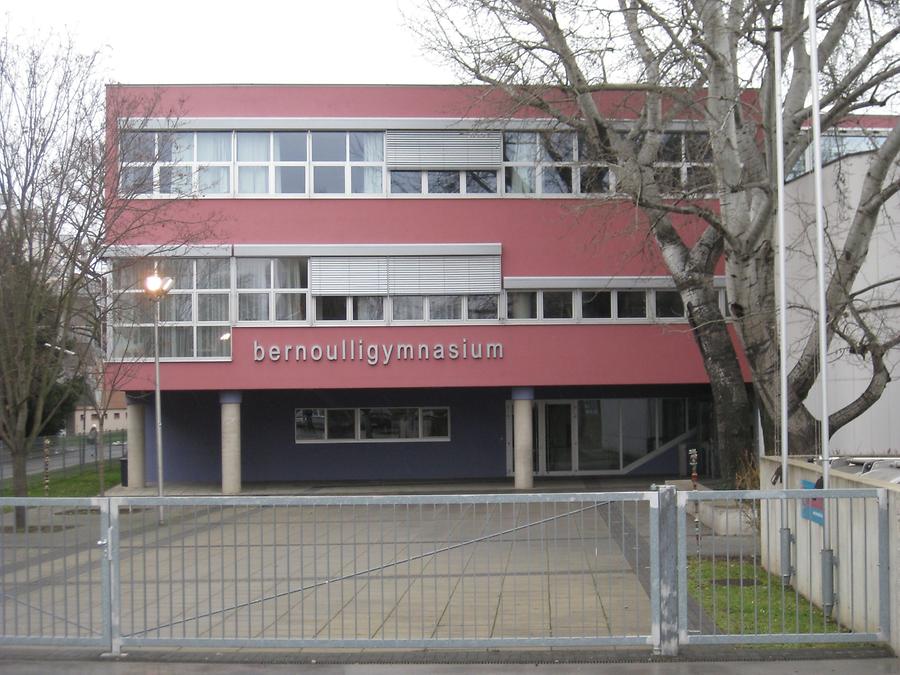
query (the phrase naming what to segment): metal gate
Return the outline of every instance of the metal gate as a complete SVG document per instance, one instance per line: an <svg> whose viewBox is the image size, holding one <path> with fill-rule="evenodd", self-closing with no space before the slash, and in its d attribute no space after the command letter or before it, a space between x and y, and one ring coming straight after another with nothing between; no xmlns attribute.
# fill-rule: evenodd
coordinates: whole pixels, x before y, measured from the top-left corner
<svg viewBox="0 0 900 675"><path fill-rule="evenodd" d="M75 499L0 499L0 643L98 646L116 653L129 646L385 648L648 646L664 654L676 654L679 644L738 642L838 642L884 640L889 630L887 496L882 490L683 492L666 487L650 492L411 496L309 497L203 497ZM17 529L15 508L26 509L27 528Z"/></svg>

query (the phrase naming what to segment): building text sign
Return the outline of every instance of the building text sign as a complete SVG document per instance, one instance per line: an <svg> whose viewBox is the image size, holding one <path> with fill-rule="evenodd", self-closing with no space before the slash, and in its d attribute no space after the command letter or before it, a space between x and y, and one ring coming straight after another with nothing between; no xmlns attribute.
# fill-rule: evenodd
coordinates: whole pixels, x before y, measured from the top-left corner
<svg viewBox="0 0 900 675"><path fill-rule="evenodd" d="M503 343L471 341L463 337L461 341L445 343L400 343L369 342L363 339L343 339L338 342L307 344L262 344L256 340L253 341L253 362L355 362L372 366L387 366L393 362L410 361L470 361L503 359L504 353Z"/></svg>

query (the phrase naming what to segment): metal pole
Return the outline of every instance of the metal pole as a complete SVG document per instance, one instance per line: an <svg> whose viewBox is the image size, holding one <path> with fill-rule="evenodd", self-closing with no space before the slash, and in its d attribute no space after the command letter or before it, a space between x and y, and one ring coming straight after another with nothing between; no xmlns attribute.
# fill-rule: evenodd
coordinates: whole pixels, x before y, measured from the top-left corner
<svg viewBox="0 0 900 675"><path fill-rule="evenodd" d="M155 406L156 428L156 448L158 497L162 498L164 493L162 433L160 377L159 337L158 331L160 316L160 298L155 298L154 325L154 355L155 377ZM159 504L159 525L164 524L164 506Z"/></svg>
<svg viewBox="0 0 900 675"><path fill-rule="evenodd" d="M782 489L788 489L788 457L789 451L787 350L788 336L787 328L786 267L786 233L784 211L784 153L782 100L781 27L775 27L773 31L774 53L773 57L774 69L774 111L776 138L777 206L778 251L779 334L780 420L780 442L782 477ZM783 497L780 501L780 567L782 583L789 584L792 574L792 565L791 558L793 537L787 522L787 500Z"/></svg>
<svg viewBox="0 0 900 675"><path fill-rule="evenodd" d="M826 261L825 256L822 175L820 103L818 76L818 48L815 0L809 0L809 41L812 94L812 112L816 230L818 294L818 343L821 395L821 407L820 414L823 480L823 489L829 489L830 459L827 385L827 316L825 276ZM830 543L828 500L823 499L823 548L821 552L823 610L828 617L834 602L833 571L834 558Z"/></svg>

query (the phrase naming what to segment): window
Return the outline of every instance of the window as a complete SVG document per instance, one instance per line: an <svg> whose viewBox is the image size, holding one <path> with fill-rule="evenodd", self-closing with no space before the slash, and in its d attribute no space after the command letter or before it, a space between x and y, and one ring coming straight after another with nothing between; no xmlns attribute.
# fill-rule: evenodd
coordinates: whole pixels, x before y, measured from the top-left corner
<svg viewBox="0 0 900 675"><path fill-rule="evenodd" d="M460 175L458 171L427 171L427 180L428 192L431 194L451 194L460 192Z"/></svg>
<svg viewBox="0 0 900 675"><path fill-rule="evenodd" d="M362 442L385 441L450 440L450 420L449 407L369 407L365 408L295 408L295 443L353 441Z"/></svg>
<svg viewBox="0 0 900 675"><path fill-rule="evenodd" d="M306 306L308 286L308 258L288 258L268 259L238 258L236 262L237 276L236 283L237 289L238 321L304 321L306 317Z"/></svg>
<svg viewBox="0 0 900 675"><path fill-rule="evenodd" d="M465 188L466 194L497 194L497 171L485 170L471 170L464 172L465 176Z"/></svg>
<svg viewBox="0 0 900 675"><path fill-rule="evenodd" d="M422 171L390 171L390 190L392 194L418 194L422 193Z"/></svg>
<svg viewBox="0 0 900 675"><path fill-rule="evenodd" d="M507 317L510 319L533 319L537 318L537 293L532 291L507 292Z"/></svg>
<svg viewBox="0 0 900 675"><path fill-rule="evenodd" d="M424 316L425 296L394 296L391 298L392 308L392 316L394 320L402 321L415 320L423 320Z"/></svg>
<svg viewBox="0 0 900 675"><path fill-rule="evenodd" d="M384 318L384 298L379 296L357 296L352 298L352 319L359 321L382 321Z"/></svg>
<svg viewBox="0 0 900 675"><path fill-rule="evenodd" d="M347 298L344 296L320 296L315 298L316 302L316 321L343 321L347 320Z"/></svg>
<svg viewBox="0 0 900 675"><path fill-rule="evenodd" d="M203 258L199 259L161 259L157 261L158 273L172 277L174 283L171 291L159 301L160 324L159 331L160 356L166 358L226 358L230 356L230 323L231 268L229 259ZM111 320L110 354L111 358L147 358L153 355L153 322L155 306L142 292L142 279L152 272L153 266L146 261L113 261L112 286L123 292Z"/></svg>
<svg viewBox="0 0 900 675"><path fill-rule="evenodd" d="M198 168L198 189L201 194L213 195L218 194L226 194L231 192L230 176L232 155L232 132L196 132L196 148Z"/></svg>
<svg viewBox="0 0 900 675"><path fill-rule="evenodd" d="M573 315L572 291L543 291L543 317L546 319L571 319Z"/></svg>
<svg viewBox="0 0 900 675"><path fill-rule="evenodd" d="M470 295L467 299L467 315L470 320L496 320L498 317L498 296L494 295Z"/></svg>
<svg viewBox="0 0 900 675"><path fill-rule="evenodd" d="M462 318L462 296L429 296L428 300L429 312L429 318L432 320L458 320Z"/></svg>
<svg viewBox="0 0 900 675"><path fill-rule="evenodd" d="M617 291L617 314L618 318L645 318L647 314L646 309L646 295L645 291Z"/></svg>
<svg viewBox="0 0 900 675"><path fill-rule="evenodd" d="M581 301L582 317L586 319L611 318L611 293L607 291L581 290Z"/></svg>
<svg viewBox="0 0 900 675"><path fill-rule="evenodd" d="M238 182L238 192L242 194L264 194L269 192L269 182L270 134L266 132L237 132L236 137L237 142Z"/></svg>
<svg viewBox="0 0 900 675"><path fill-rule="evenodd" d="M572 182L574 154L575 147L574 142L575 137L573 132L542 132L539 136L541 148L541 191L545 194L560 194L573 192L573 182Z"/></svg>
<svg viewBox="0 0 900 675"><path fill-rule="evenodd" d="M684 308L682 299L678 291L662 290L655 291L656 315L659 318L684 318Z"/></svg>

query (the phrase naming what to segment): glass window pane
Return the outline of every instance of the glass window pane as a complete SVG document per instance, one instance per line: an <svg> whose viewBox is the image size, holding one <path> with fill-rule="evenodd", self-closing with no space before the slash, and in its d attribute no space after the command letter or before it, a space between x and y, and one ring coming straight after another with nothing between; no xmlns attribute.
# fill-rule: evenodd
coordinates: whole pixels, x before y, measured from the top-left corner
<svg viewBox="0 0 900 675"><path fill-rule="evenodd" d="M286 289L298 289L307 288L307 258L279 258L275 260L275 287Z"/></svg>
<svg viewBox="0 0 900 675"><path fill-rule="evenodd" d="M509 162L518 162L531 163L536 161L537 157L537 140L535 132L505 132L504 137L503 160Z"/></svg>
<svg viewBox="0 0 900 675"><path fill-rule="evenodd" d="M660 436L659 441L661 445L672 440L686 431L686 403L684 399L660 399Z"/></svg>
<svg viewBox="0 0 900 675"><path fill-rule="evenodd" d="M413 194L422 192L422 175L420 171L390 171L390 192L396 194Z"/></svg>
<svg viewBox="0 0 900 675"><path fill-rule="evenodd" d="M180 294L170 293L160 299L160 321L169 322L188 322L192 321L192 296L189 294Z"/></svg>
<svg viewBox="0 0 900 675"><path fill-rule="evenodd" d="M644 291L617 291L617 309L619 318L646 318L646 295Z"/></svg>
<svg viewBox="0 0 900 675"><path fill-rule="evenodd" d="M422 408L422 438L449 438L449 409L445 408Z"/></svg>
<svg viewBox="0 0 900 675"><path fill-rule="evenodd" d="M243 194L268 193L268 167L242 167L238 167L238 192Z"/></svg>
<svg viewBox="0 0 900 675"><path fill-rule="evenodd" d="M346 149L346 132L330 131L322 131L320 132L312 132L312 157L313 161L346 161L347 156Z"/></svg>
<svg viewBox="0 0 900 675"><path fill-rule="evenodd" d="M698 193L714 193L717 188L714 173L711 166L688 166L685 189L691 192Z"/></svg>
<svg viewBox="0 0 900 675"><path fill-rule="evenodd" d="M318 194L343 194L345 191L345 170L343 166L315 166L313 170L314 186L314 192Z"/></svg>
<svg viewBox="0 0 900 675"><path fill-rule="evenodd" d="M347 320L347 301L345 296L321 296L316 298L316 320L323 321L333 320L342 321Z"/></svg>
<svg viewBox="0 0 900 675"><path fill-rule="evenodd" d="M172 290L184 290L193 288L193 260L189 259L173 258L167 258L160 261L158 265L159 274L165 276L172 278L173 282Z"/></svg>
<svg viewBox="0 0 900 675"><path fill-rule="evenodd" d="M306 317L305 314L306 295L303 293L277 293L275 300L275 319L278 321L304 321Z"/></svg>
<svg viewBox="0 0 900 675"><path fill-rule="evenodd" d="M351 132L349 136L350 161L380 162L383 161L384 153L384 136L383 132Z"/></svg>
<svg viewBox="0 0 900 675"><path fill-rule="evenodd" d="M428 171L427 175L428 193L459 193L460 189L459 171Z"/></svg>
<svg viewBox="0 0 900 675"><path fill-rule="evenodd" d="M161 326L159 329L159 348L161 357L189 358L193 356L193 328L189 326Z"/></svg>
<svg viewBox="0 0 900 675"><path fill-rule="evenodd" d="M271 267L269 259L242 258L237 260L237 288L263 288L267 289L271 287Z"/></svg>
<svg viewBox="0 0 900 675"><path fill-rule="evenodd" d="M269 150L270 136L268 132L237 132L237 158L239 162L267 162L269 159Z"/></svg>
<svg viewBox="0 0 900 675"><path fill-rule="evenodd" d="M123 131L120 136L120 154L121 162L125 163L132 162L154 162L156 158L155 151L155 132L135 131Z"/></svg>
<svg viewBox="0 0 900 675"><path fill-rule="evenodd" d="M560 292L554 291L543 291L543 314L544 318L555 319L572 318L573 314L572 295L572 291L564 291Z"/></svg>
<svg viewBox="0 0 900 675"><path fill-rule="evenodd" d="M197 357L227 357L231 355L231 335L229 326L225 325L217 326L197 326Z"/></svg>
<svg viewBox="0 0 900 675"><path fill-rule="evenodd" d="M553 194L572 193L572 167L556 167L544 166L541 171L542 175L542 191L545 193Z"/></svg>
<svg viewBox="0 0 900 675"><path fill-rule="evenodd" d="M658 157L660 161L671 162L682 162L682 149L681 144L682 134L678 132L670 132L662 134Z"/></svg>
<svg viewBox="0 0 900 675"><path fill-rule="evenodd" d="M431 320L454 320L461 319L462 315L461 309L462 305L462 296L429 296L429 316Z"/></svg>
<svg viewBox="0 0 900 675"><path fill-rule="evenodd" d="M326 414L327 426L327 438L331 440L352 439L356 439L356 421L354 409L328 409Z"/></svg>
<svg viewBox="0 0 900 675"><path fill-rule="evenodd" d="M325 440L325 427L326 409L295 409L295 441L300 442L300 441Z"/></svg>
<svg viewBox="0 0 900 675"><path fill-rule="evenodd" d="M619 450L619 404L617 400L590 399L578 402L579 470L616 470L620 469Z"/></svg>
<svg viewBox="0 0 900 675"><path fill-rule="evenodd" d="M170 167L162 166L159 170L159 191L163 194L171 194L182 195L189 194L192 190L192 171L190 167Z"/></svg>
<svg viewBox="0 0 900 675"><path fill-rule="evenodd" d="M497 192L497 171L466 171L466 190L467 194L492 194Z"/></svg>
<svg viewBox="0 0 900 675"><path fill-rule="evenodd" d="M507 292L507 316L511 319L533 319L537 317L537 293L528 291L530 292Z"/></svg>
<svg viewBox="0 0 900 675"><path fill-rule="evenodd" d="M239 293L238 298L238 321L265 321L269 319L269 293Z"/></svg>
<svg viewBox="0 0 900 675"><path fill-rule="evenodd" d="M574 160L574 132L545 132L540 134L541 156L542 161L547 162L569 162Z"/></svg>
<svg viewBox="0 0 900 675"><path fill-rule="evenodd" d="M193 132L162 132L159 134L160 152L160 160L163 162L189 162L193 161Z"/></svg>
<svg viewBox="0 0 900 675"><path fill-rule="evenodd" d="M627 465L643 457L656 449L655 428L655 399L619 399L621 408L621 424L622 434L623 464Z"/></svg>
<svg viewBox="0 0 900 675"><path fill-rule="evenodd" d="M135 167L123 167L120 171L120 180L119 193L124 196L152 194L153 190L153 170L152 166L139 166Z"/></svg>
<svg viewBox="0 0 900 675"><path fill-rule="evenodd" d="M357 296L352 298L352 318L355 320L366 321L364 320L376 321L380 321L384 319L383 308L383 298L378 296Z"/></svg>
<svg viewBox="0 0 900 675"><path fill-rule="evenodd" d="M198 189L201 194L222 194L230 192L230 170L226 167L200 167L198 170Z"/></svg>
<svg viewBox="0 0 900 675"><path fill-rule="evenodd" d="M468 319L498 319L498 295L470 295L467 299Z"/></svg>
<svg viewBox="0 0 900 675"><path fill-rule="evenodd" d="M505 178L506 184L505 189L506 193L515 194L534 193L534 168L530 167L506 167L505 172Z"/></svg>
<svg viewBox="0 0 900 675"><path fill-rule="evenodd" d="M306 191L306 171L305 167L282 167L278 166L275 170L276 181L275 192L281 194L304 194Z"/></svg>
<svg viewBox="0 0 900 675"><path fill-rule="evenodd" d="M360 412L360 423L361 439L403 439L419 437L418 420L418 408L362 408Z"/></svg>
<svg viewBox="0 0 900 675"><path fill-rule="evenodd" d="M693 132L684 134L685 146L685 154L687 161L694 162L711 162L713 158L711 145L709 135L705 132Z"/></svg>
<svg viewBox="0 0 900 675"><path fill-rule="evenodd" d="M682 318L684 315L684 307L679 291L656 291L655 295L656 303L656 316L660 318Z"/></svg>
<svg viewBox="0 0 900 675"><path fill-rule="evenodd" d="M227 259L218 259L202 258L196 260L197 280L197 289L226 289L230 288L230 261Z"/></svg>
<svg viewBox="0 0 900 675"><path fill-rule="evenodd" d="M392 312L394 320L420 320L424 319L424 296L395 296L391 298L392 304Z"/></svg>
<svg viewBox="0 0 900 675"><path fill-rule="evenodd" d="M378 194L383 193L382 170L380 167L367 167L353 166L351 169L351 191L355 194Z"/></svg>
<svg viewBox="0 0 900 675"><path fill-rule="evenodd" d="M590 291L586 290L581 292L582 304L582 318L611 318L611 294L607 291Z"/></svg>
<svg viewBox="0 0 900 675"><path fill-rule="evenodd" d="M198 317L198 321L229 321L229 295L225 294L212 294L202 293L197 295Z"/></svg>
<svg viewBox="0 0 900 675"><path fill-rule="evenodd" d="M274 135L274 157L275 161L306 161L307 155L307 132L276 132Z"/></svg>
<svg viewBox="0 0 900 675"><path fill-rule="evenodd" d="M197 132L196 136L197 142L197 161L206 162L231 162L231 132Z"/></svg>
<svg viewBox="0 0 900 675"><path fill-rule="evenodd" d="M614 162L615 156L612 150L608 134L605 129L600 128L597 140L592 142L588 139L586 135L579 134L578 139L578 153L579 159L583 161L600 162Z"/></svg>
<svg viewBox="0 0 900 675"><path fill-rule="evenodd" d="M580 190L582 194L592 194L605 193L609 192L610 186L610 178L609 169L605 167L589 166L583 166L580 170Z"/></svg>

